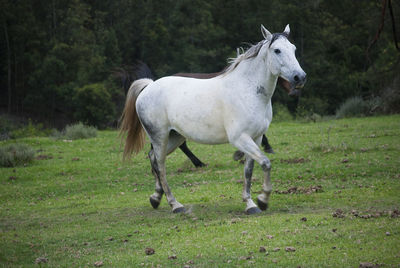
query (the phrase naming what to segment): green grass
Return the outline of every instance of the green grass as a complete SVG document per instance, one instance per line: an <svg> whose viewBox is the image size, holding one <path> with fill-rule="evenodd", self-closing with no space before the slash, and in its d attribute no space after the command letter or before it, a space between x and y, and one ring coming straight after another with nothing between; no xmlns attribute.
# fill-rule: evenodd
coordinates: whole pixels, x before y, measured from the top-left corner
<svg viewBox="0 0 400 268"><path fill-rule="evenodd" d="M70 141L55 140L43 137L17 139L37 150L35 161L26 167L0 168L0 265L4 267L17 266L38 266L35 262L39 256L48 260L39 265L53 267L93 267L95 262L102 261L104 267L162 266L221 267L243 266L264 267L273 265L283 267L358 267L361 262L384 265L388 267L400 265L400 219L393 211L400 208L400 115L381 117L337 120L318 123L273 123L268 133L269 140L277 154L269 156L272 161L272 179L275 193L271 195L270 208L260 215L248 216L244 213L245 204L241 200L243 165L232 160L235 149L228 145L210 146L188 143L190 147L199 158L208 164L206 168L194 169L180 150L175 152L167 158L167 178L174 195L190 212L182 215L172 214L164 197L157 211L150 206L148 199L154 190L154 181L145 150L128 163L123 163L118 132L101 130L96 138ZM254 173L253 198L261 188L262 170L256 164ZM149 246L155 250L155 254L146 256L145 251ZM292 187L298 187L294 194L284 194ZM306 191L320 185L323 191ZM296 252L286 252L285 247L294 247ZM268 253L258 251L263 246ZM7 140L0 145L13 143ZM177 259L168 259L175 254ZM332 217L336 212L340 217Z"/></svg>

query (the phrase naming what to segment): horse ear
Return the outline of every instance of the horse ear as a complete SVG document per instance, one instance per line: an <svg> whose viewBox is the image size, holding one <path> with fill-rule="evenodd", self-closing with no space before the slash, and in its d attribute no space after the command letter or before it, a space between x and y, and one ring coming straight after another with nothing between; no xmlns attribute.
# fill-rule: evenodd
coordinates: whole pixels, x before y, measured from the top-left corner
<svg viewBox="0 0 400 268"><path fill-rule="evenodd" d="M271 38L272 34L261 24L261 30L263 37L267 40L269 40Z"/></svg>
<svg viewBox="0 0 400 268"><path fill-rule="evenodd" d="M290 33L290 28L288 23L285 28L284 33L284 35L285 33L288 37Z"/></svg>

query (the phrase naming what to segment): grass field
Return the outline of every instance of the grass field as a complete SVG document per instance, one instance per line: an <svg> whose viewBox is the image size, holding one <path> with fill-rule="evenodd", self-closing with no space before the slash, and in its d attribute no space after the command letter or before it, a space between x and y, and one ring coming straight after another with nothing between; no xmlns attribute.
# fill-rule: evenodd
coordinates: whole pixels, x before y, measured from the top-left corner
<svg viewBox="0 0 400 268"><path fill-rule="evenodd" d="M179 215L173 214L164 197L159 208L155 211L147 200L154 190L154 181L145 150L130 161L122 164L120 143L117 131L103 131L94 139L67 141L45 138L27 138L16 140L31 145L37 152L35 161L26 167L0 168L0 265L4 267L20 266L79 267L172 267L230 267L234 266L255 267L351 267L379 265L400 267L400 115L370 118L338 120L315 123L272 123L268 136L276 154L269 156L272 161L272 180L274 189L268 210L256 216L248 216L244 213L245 205L241 200L243 165L232 160L233 149L230 145L208 146L189 143L189 146L202 161L208 163L207 167L195 169L180 151L173 152L167 160L167 179L176 198L187 207L188 213ZM254 174L253 199L261 189L262 169L256 164Z"/></svg>

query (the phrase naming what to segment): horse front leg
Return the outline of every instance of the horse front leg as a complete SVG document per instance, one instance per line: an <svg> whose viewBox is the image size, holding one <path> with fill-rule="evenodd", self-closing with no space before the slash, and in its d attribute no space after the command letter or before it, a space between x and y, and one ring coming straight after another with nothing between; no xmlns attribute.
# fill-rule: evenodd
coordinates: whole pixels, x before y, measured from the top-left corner
<svg viewBox="0 0 400 268"><path fill-rule="evenodd" d="M262 166L264 173L264 180L262 188L262 193L258 195L257 199L257 203L260 209L262 210L266 210L268 207L268 203L270 195L272 191L272 186L270 177L271 165L269 164L270 165L266 165Z"/></svg>
<svg viewBox="0 0 400 268"><path fill-rule="evenodd" d="M246 157L244 169L244 184L242 196L243 198L243 202L246 202L246 210L245 210L247 214L253 214L260 213L261 211L255 204L252 199L251 196L251 182L254 164L254 160L250 157L247 154Z"/></svg>
<svg viewBox="0 0 400 268"><path fill-rule="evenodd" d="M265 210L268 206L268 201L272 188L270 179L270 175L271 165L270 161L261 151L257 144L251 137L246 134L242 134L239 138L231 142L235 146L240 150L246 154L245 171L245 181L243 193L243 199L246 203L246 213L251 214L258 213L262 211L259 209ZM260 209L255 205L250 196L251 183L252 167L255 159L261 166L264 172L264 176L263 193L259 195L257 199ZM261 142L261 136L257 140L258 144L262 143Z"/></svg>

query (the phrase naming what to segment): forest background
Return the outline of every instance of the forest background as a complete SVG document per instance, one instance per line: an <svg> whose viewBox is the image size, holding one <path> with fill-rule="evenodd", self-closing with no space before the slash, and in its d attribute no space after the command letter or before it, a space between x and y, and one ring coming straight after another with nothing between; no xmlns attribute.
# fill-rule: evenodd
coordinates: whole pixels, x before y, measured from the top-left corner
<svg viewBox="0 0 400 268"><path fill-rule="evenodd" d="M142 60L152 69L155 76L160 77L180 72L218 72L227 65L227 58L236 56L236 48L261 41L260 24L264 25L272 32L281 32L288 23L291 28L291 39L297 47L297 58L308 75L308 81L300 98L291 98L282 90L277 89L273 99L273 106L283 104L295 116L302 116L311 114L332 115L344 101L355 96L377 103L369 112L397 113L400 108L400 55L396 38L400 25L400 1L376 0L355 1L351 0L231 0L156 0L140 1L116 0L0 0L0 21L1 25L0 50L0 112L34 119L52 126L62 127L68 123L79 121L102 128L116 126L125 97L126 74L133 72L135 63Z"/></svg>

